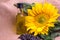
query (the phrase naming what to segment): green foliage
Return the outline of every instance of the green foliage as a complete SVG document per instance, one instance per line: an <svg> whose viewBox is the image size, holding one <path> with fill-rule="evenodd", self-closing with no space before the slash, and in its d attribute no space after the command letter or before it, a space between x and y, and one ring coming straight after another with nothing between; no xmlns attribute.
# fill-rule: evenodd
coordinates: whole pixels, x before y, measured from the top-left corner
<svg viewBox="0 0 60 40"><path fill-rule="evenodd" d="M32 9L32 6L34 6L34 3L31 4L27 3L21 3L23 4L23 8L22 9L25 15L28 15L27 10L28 9Z"/></svg>
<svg viewBox="0 0 60 40"><path fill-rule="evenodd" d="M51 34L52 39L58 36L60 36L60 22L59 21L55 23L55 27L52 29Z"/></svg>
<svg viewBox="0 0 60 40"><path fill-rule="evenodd" d="M30 4L24 3L23 6L23 11L25 15L28 15L27 10L28 9L32 9L32 6Z"/></svg>
<svg viewBox="0 0 60 40"><path fill-rule="evenodd" d="M27 33L26 32L25 21L25 17L20 15L20 13L18 13L16 17L16 25L17 29L16 33L19 34Z"/></svg>

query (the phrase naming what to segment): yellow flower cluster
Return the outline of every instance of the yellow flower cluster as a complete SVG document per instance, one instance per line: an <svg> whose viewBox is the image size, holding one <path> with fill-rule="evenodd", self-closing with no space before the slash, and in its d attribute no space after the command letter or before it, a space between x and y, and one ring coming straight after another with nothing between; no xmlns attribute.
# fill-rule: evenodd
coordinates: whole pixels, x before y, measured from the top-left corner
<svg viewBox="0 0 60 40"><path fill-rule="evenodd" d="M43 4L39 3L35 3L33 7L32 5L32 9L27 9L28 12L28 16L25 17L25 22L26 20L25 25L27 27L27 31L29 31L29 33L33 33L34 31L34 35L41 34L45 35L44 34L48 35L48 32L50 27L54 27L54 24L59 16L58 12L58 8L57 10L56 7L49 3L45 3Z"/></svg>

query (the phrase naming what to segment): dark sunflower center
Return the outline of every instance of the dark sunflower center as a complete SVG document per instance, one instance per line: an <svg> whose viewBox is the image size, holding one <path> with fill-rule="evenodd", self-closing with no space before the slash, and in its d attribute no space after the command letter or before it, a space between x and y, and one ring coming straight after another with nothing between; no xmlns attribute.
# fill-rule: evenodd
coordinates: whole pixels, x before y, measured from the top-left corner
<svg viewBox="0 0 60 40"><path fill-rule="evenodd" d="M40 23L44 23L46 20L44 16L42 16L38 18L38 22Z"/></svg>

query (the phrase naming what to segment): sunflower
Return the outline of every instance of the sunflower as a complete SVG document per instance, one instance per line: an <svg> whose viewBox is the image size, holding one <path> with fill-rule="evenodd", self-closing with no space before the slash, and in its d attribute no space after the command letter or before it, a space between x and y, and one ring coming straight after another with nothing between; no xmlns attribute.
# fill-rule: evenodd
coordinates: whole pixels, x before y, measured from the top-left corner
<svg viewBox="0 0 60 40"><path fill-rule="evenodd" d="M56 10L56 7L49 3L45 3L43 4L39 3L35 3L33 7L32 5L32 9L27 9L28 14L29 15L25 17L25 26L27 27L27 31L29 31L29 33L34 33L34 35L41 34L42 34L45 35L43 34L48 35L48 32L50 27L54 27L54 23L56 22L58 17L59 17L58 10L57 8Z"/></svg>

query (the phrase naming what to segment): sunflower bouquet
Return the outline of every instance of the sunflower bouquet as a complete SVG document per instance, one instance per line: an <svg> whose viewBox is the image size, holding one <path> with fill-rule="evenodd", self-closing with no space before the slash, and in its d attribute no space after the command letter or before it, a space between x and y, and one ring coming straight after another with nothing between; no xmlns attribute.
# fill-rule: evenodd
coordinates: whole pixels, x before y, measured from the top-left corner
<svg viewBox="0 0 60 40"><path fill-rule="evenodd" d="M51 3L45 2L47 3L31 3L33 4L25 3L18 3L15 5L20 11L16 16L16 20L17 32L16 33L20 35L19 39L24 40L55 40L55 37L60 36L60 19L59 21L60 14L58 13L58 9L53 5Z"/></svg>

